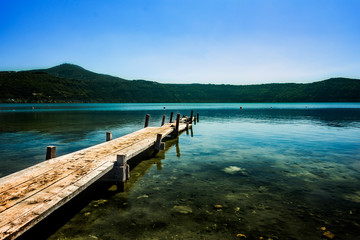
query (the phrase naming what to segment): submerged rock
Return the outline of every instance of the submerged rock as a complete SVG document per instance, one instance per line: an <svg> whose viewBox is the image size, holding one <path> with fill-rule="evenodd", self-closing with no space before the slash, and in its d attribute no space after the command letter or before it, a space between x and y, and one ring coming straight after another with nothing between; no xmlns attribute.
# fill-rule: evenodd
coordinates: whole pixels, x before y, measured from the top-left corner
<svg viewBox="0 0 360 240"><path fill-rule="evenodd" d="M113 185L107 190L112 192L117 191L117 186L115 185Z"/></svg>
<svg viewBox="0 0 360 240"><path fill-rule="evenodd" d="M268 190L265 186L261 186L258 188L258 192L261 193Z"/></svg>
<svg viewBox="0 0 360 240"><path fill-rule="evenodd" d="M173 209L174 211L182 214L187 214L192 213L192 209L188 206L174 206Z"/></svg>
<svg viewBox="0 0 360 240"><path fill-rule="evenodd" d="M335 234L331 233L333 232L327 231L323 233L323 237L324 236L329 239L331 239L335 238Z"/></svg>
<svg viewBox="0 0 360 240"><path fill-rule="evenodd" d="M224 168L223 171L229 174L240 174L245 176L249 175L246 173L246 169L235 166L231 166Z"/></svg>
<svg viewBox="0 0 360 240"><path fill-rule="evenodd" d="M242 233L235 235L239 238L247 239L245 238L247 238L245 234L240 234Z"/></svg>
<svg viewBox="0 0 360 240"><path fill-rule="evenodd" d="M139 199L144 198L148 198L149 196L147 194L143 194L145 195L142 195L136 198Z"/></svg>
<svg viewBox="0 0 360 240"><path fill-rule="evenodd" d="M102 199L94 201L94 205L101 205L107 202L109 200Z"/></svg>

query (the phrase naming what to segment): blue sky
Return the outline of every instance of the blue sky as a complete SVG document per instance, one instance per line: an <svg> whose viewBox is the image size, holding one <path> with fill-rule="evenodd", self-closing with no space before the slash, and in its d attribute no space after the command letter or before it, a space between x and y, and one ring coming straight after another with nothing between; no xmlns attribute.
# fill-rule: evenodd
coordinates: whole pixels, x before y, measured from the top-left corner
<svg viewBox="0 0 360 240"><path fill-rule="evenodd" d="M22 0L0 0L0 70L20 70L52 67L64 63L73 63L95 72L103 73L130 79L143 79L166 83L192 83L247 84L293 82L303 83L316 81L334 77L345 77L360 78L360 1L356 0L183 0L110 0L105 1L83 0Z"/></svg>

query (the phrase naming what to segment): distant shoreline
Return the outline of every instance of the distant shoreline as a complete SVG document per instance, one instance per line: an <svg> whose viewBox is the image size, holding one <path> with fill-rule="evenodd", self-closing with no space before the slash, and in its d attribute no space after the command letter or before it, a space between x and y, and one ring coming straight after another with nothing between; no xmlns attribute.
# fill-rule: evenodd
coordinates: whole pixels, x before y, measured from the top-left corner
<svg viewBox="0 0 360 240"><path fill-rule="evenodd" d="M284 103L289 102L293 103L308 102L360 102L360 79L334 78L316 82L303 84L291 83L278 83L253 85L197 84L164 84L151 81L139 80L128 80L103 74L95 73L71 64L63 64L52 68L17 72L0 71L0 103L117 103L182 103L186 102L201 103L215 103L219 102L226 103Z"/></svg>

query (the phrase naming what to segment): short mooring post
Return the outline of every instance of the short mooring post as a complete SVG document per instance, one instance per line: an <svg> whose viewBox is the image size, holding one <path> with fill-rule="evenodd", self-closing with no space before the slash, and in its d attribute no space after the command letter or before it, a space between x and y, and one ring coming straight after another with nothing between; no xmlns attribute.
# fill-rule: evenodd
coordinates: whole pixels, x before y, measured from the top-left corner
<svg viewBox="0 0 360 240"><path fill-rule="evenodd" d="M173 116L173 112L171 112L170 117L170 121L169 121L171 124Z"/></svg>
<svg viewBox="0 0 360 240"><path fill-rule="evenodd" d="M191 110L190 123L194 122L193 121L193 110Z"/></svg>
<svg viewBox="0 0 360 240"><path fill-rule="evenodd" d="M175 135L177 136L179 133L180 117L180 114L178 113L177 115L176 122Z"/></svg>
<svg viewBox="0 0 360 240"><path fill-rule="evenodd" d="M144 128L148 127L149 123L150 116L148 113L146 116Z"/></svg>
<svg viewBox="0 0 360 240"><path fill-rule="evenodd" d="M161 126L162 126L166 123L165 122L166 115L163 115Z"/></svg>
<svg viewBox="0 0 360 240"><path fill-rule="evenodd" d="M51 159L56 157L56 146L47 146L46 156L46 160Z"/></svg>
<svg viewBox="0 0 360 240"><path fill-rule="evenodd" d="M117 182L123 183L130 178L130 168L128 164L127 163L126 156L124 155L117 155L117 159L114 164L114 171L116 183Z"/></svg>
<svg viewBox="0 0 360 240"><path fill-rule="evenodd" d="M112 139L112 133L110 132L106 132L106 141L111 141Z"/></svg>
<svg viewBox="0 0 360 240"><path fill-rule="evenodd" d="M199 122L199 113L197 113L197 122Z"/></svg>
<svg viewBox="0 0 360 240"><path fill-rule="evenodd" d="M162 138L162 134L157 134L157 138L155 144L155 149L156 151L165 150L165 143L161 142Z"/></svg>
<svg viewBox="0 0 360 240"><path fill-rule="evenodd" d="M187 136L189 133L188 128L189 130L189 122L187 120L186 125L186 132Z"/></svg>

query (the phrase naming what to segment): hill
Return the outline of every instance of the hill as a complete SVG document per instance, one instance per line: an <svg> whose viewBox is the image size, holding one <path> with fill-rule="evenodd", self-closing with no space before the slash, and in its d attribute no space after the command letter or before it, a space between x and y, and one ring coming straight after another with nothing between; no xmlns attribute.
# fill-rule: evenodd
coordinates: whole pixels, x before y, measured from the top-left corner
<svg viewBox="0 0 360 240"><path fill-rule="evenodd" d="M79 66L72 64L63 64L47 69L34 70L32 71L39 72L44 72L49 74L55 77L63 78L67 79L71 79L87 81L127 81L124 79L108 75L95 73L87 70Z"/></svg>
<svg viewBox="0 0 360 240"><path fill-rule="evenodd" d="M360 102L360 79L336 78L305 84L296 84L292 83L282 84L236 85L194 84L161 84L156 82L141 80L128 80L108 75L95 73L71 64L63 64L52 68L15 72L0 72L0 102Z"/></svg>

